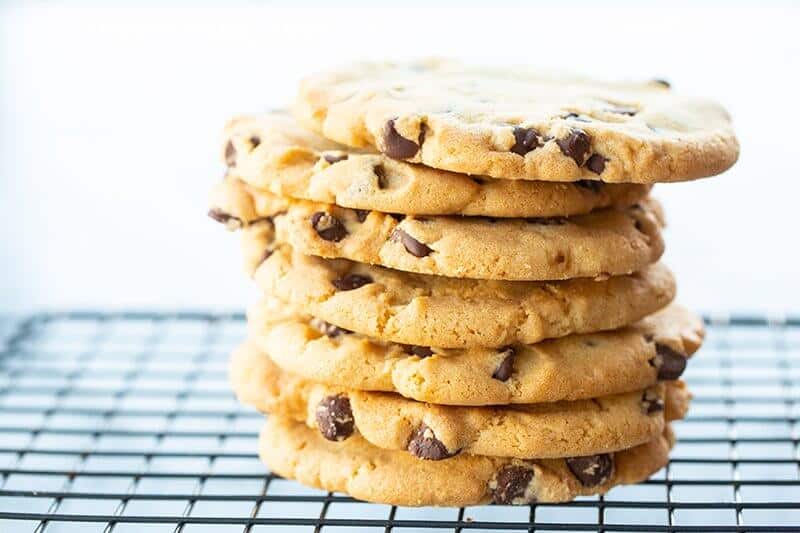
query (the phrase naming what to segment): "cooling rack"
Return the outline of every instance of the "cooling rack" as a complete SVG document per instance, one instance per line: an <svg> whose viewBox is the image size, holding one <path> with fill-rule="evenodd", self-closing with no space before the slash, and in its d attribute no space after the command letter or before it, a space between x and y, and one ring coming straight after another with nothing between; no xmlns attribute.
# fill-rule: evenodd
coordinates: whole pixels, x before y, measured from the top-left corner
<svg viewBox="0 0 800 533"><path fill-rule="evenodd" d="M261 415L237 405L228 388L225 363L230 349L245 336L242 316L204 313L89 313L69 312L0 319L0 533L33 532L308 532L577 531L800 531L800 317L771 319L757 316L711 317L706 346L693 360L685 376L695 395L690 417L676 426L680 440L667 467L642 485L615 488L604 497L583 498L567 505L495 506L414 509L362 503L341 495L306 488L268 473L254 454Z"/></svg>

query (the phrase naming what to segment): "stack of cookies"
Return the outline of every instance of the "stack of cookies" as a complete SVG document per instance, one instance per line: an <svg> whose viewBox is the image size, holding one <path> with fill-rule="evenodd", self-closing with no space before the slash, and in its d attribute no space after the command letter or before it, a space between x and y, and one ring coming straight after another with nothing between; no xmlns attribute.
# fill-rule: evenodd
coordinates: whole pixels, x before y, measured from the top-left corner
<svg viewBox="0 0 800 533"><path fill-rule="evenodd" d="M673 302L676 286L669 269L658 261L664 250L662 209L649 194L653 183L694 179L722 172L735 162L739 149L726 112L714 103L675 95L665 82L609 83L520 69L474 68L444 60L409 64L362 64L305 79L292 111L237 117L225 130L226 179L213 190L211 217L232 229L242 229L245 264L264 296L248 313L249 339L232 354L231 379L239 400L269 415L260 440L260 456L274 472L315 487L347 493L358 499L400 505L520 504L565 501L643 480L664 466L674 439L669 423L686 416L690 395L679 377L704 336L701 320Z"/></svg>

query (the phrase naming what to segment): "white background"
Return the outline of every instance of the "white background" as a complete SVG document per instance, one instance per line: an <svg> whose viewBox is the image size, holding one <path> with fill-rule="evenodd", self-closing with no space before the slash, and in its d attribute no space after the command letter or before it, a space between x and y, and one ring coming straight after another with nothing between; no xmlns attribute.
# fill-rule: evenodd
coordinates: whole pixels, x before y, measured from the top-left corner
<svg viewBox="0 0 800 533"><path fill-rule="evenodd" d="M266 6L175 8L140 7L118 8L13 3L0 6L0 211L2 215L0 309L91 307L241 308L255 292L241 272L237 238L205 218L207 190L224 172L218 157L220 128L230 114L281 107L292 97L297 80L306 73L354 60L442 55L480 62L526 63L577 70L608 77L665 77L679 90L718 98L734 117L743 150L738 166L724 176L695 183L657 187L669 218L667 260L678 276L681 300L701 310L800 310L797 207L800 196L800 11L785 6L762 9L742 7L639 9L630 3L595 9L591 3L557 2L563 9L414 8L374 10L361 7L282 9Z"/></svg>

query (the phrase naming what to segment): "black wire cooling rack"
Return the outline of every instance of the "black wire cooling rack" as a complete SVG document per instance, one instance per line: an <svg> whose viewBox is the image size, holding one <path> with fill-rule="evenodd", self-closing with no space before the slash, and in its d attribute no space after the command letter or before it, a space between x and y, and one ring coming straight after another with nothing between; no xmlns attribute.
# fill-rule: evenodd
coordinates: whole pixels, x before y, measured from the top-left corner
<svg viewBox="0 0 800 533"><path fill-rule="evenodd" d="M584 498L566 505L488 506L462 508L402 508L358 502L344 496L311 489L269 474L255 456L257 432L263 420L259 414L238 406L229 390L226 375L227 353L246 334L242 316L195 313L61 313L0 320L0 457L0 532L252 532L339 531L412 533L426 531L800 531L800 319L722 318L710 320L707 344L692 361L686 376L695 395L690 417L676 427L680 439L668 467L642 485L615 488L604 497Z"/></svg>

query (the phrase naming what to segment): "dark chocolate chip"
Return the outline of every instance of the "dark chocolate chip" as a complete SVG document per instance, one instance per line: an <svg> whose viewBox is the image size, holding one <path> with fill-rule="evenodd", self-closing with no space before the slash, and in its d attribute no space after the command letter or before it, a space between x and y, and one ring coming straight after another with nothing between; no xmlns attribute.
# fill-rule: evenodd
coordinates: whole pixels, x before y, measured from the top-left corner
<svg viewBox="0 0 800 533"><path fill-rule="evenodd" d="M337 441L345 440L353 434L355 425L349 400L345 395L338 394L325 397L321 400L317 406L315 416L317 425L321 433L326 440Z"/></svg>
<svg viewBox="0 0 800 533"><path fill-rule="evenodd" d="M642 396L641 403L641 407L643 414L650 415L664 410L664 402L656 393L650 390L645 390Z"/></svg>
<svg viewBox="0 0 800 533"><path fill-rule="evenodd" d="M377 184L379 189L384 189L388 188L388 181L386 175L385 168L382 164L378 164L373 167L373 171L377 178Z"/></svg>
<svg viewBox="0 0 800 533"><path fill-rule="evenodd" d="M511 147L510 151L524 157L528 153L534 150L541 145L539 140L540 134L535 129L529 128L514 127L513 132L515 139L515 144Z"/></svg>
<svg viewBox="0 0 800 533"><path fill-rule="evenodd" d="M251 146L251 150L256 148L260 145L261 141L259 137L254 135L249 138L249 141Z"/></svg>
<svg viewBox="0 0 800 533"><path fill-rule="evenodd" d="M369 210L355 209L354 212L355 210L356 217L359 222L364 222L370 212Z"/></svg>
<svg viewBox="0 0 800 533"><path fill-rule="evenodd" d="M563 154L568 157L572 158L579 167L583 165L591 148L591 138L587 133L579 129L572 129L569 135L562 139L556 141Z"/></svg>
<svg viewBox="0 0 800 533"><path fill-rule="evenodd" d="M657 379L661 380L674 380L679 378L685 370L687 363L687 358L680 353L666 345L657 343L655 345L657 354L655 358L650 360L650 364L658 369Z"/></svg>
<svg viewBox="0 0 800 533"><path fill-rule="evenodd" d="M529 217L525 219L528 223L532 224L549 225L564 225L569 221L563 217Z"/></svg>
<svg viewBox="0 0 800 533"><path fill-rule="evenodd" d="M402 230L396 227L392 235L392 239L400 241L408 252L416 257L427 257L433 250L425 244L418 241Z"/></svg>
<svg viewBox="0 0 800 533"><path fill-rule="evenodd" d="M586 189L592 192L597 193L601 191L603 187L603 182L595 180L580 180L575 182L574 181L574 185L581 188Z"/></svg>
<svg viewBox="0 0 800 533"><path fill-rule="evenodd" d="M383 135L384 153L388 156L395 159L407 159L416 155L420 147L418 144L400 135L395 128L395 119L388 120L383 128ZM421 136L424 131L421 127Z"/></svg>
<svg viewBox="0 0 800 533"><path fill-rule="evenodd" d="M586 163L586 167L591 171L599 175L604 171L607 159L602 156L598 154L592 154L588 159Z"/></svg>
<svg viewBox="0 0 800 533"><path fill-rule="evenodd" d="M584 122L590 122L592 121L588 117L584 117L578 114L574 113L568 113L561 118L566 119L570 119L575 121Z"/></svg>
<svg viewBox="0 0 800 533"><path fill-rule="evenodd" d="M333 164L348 159L348 154L324 154L323 156L324 160L330 164Z"/></svg>
<svg viewBox="0 0 800 533"><path fill-rule="evenodd" d="M208 216L217 222L225 225L229 229L238 229L242 227L243 223L241 219L226 212L218 208L213 208L208 211Z"/></svg>
<svg viewBox="0 0 800 533"><path fill-rule="evenodd" d="M338 242L348 235L348 231L340 220L334 216L328 213L319 211L313 214L310 219L312 227L321 238L327 241Z"/></svg>
<svg viewBox="0 0 800 533"><path fill-rule="evenodd" d="M229 140L226 145L225 152L225 161L228 167L232 167L235 166L236 160L236 150L233 144L232 140Z"/></svg>
<svg viewBox="0 0 800 533"><path fill-rule="evenodd" d="M410 354L415 355L421 358L431 357L434 353L432 349L424 346L406 345L405 348L406 352Z"/></svg>
<svg viewBox="0 0 800 533"><path fill-rule="evenodd" d="M610 113L630 116L634 116L637 114L638 110L632 107L624 106L616 106L605 110Z"/></svg>
<svg viewBox="0 0 800 533"><path fill-rule="evenodd" d="M532 484L534 480L534 471L530 468L518 465L506 465L495 476L494 480L490 484L490 488L493 502L499 504L527 504L535 502L536 498L532 493Z"/></svg>
<svg viewBox="0 0 800 533"><path fill-rule="evenodd" d="M434 433L427 425L422 423L413 434L408 444L407 448L410 453L419 458L423 459L436 461L449 458L457 454L457 451L452 453L448 451L445 445L437 439Z"/></svg>
<svg viewBox="0 0 800 533"><path fill-rule="evenodd" d="M665 88L671 88L671 83L668 81L664 79L653 79L652 82Z"/></svg>
<svg viewBox="0 0 800 533"><path fill-rule="evenodd" d="M613 457L609 454L594 455L568 458L564 459L569 469L573 474L581 483L584 487L594 487L606 483L613 473L614 467Z"/></svg>
<svg viewBox="0 0 800 533"><path fill-rule="evenodd" d="M340 328L323 320L317 319L313 319L311 323L313 327L314 327L329 338L334 338L340 335L353 333L352 332L343 328Z"/></svg>
<svg viewBox="0 0 800 533"><path fill-rule="evenodd" d="M406 218L406 214L394 213L388 213L388 215L398 222L402 221Z"/></svg>
<svg viewBox="0 0 800 533"><path fill-rule="evenodd" d="M515 349L512 347L506 347L499 354L505 356L492 375L492 378L505 382L511 377L514 369L514 363Z"/></svg>
<svg viewBox="0 0 800 533"><path fill-rule="evenodd" d="M371 277L365 275L353 274L348 274L340 278L332 281L332 284L339 290L347 291L357 289L365 285L372 283L373 281Z"/></svg>

